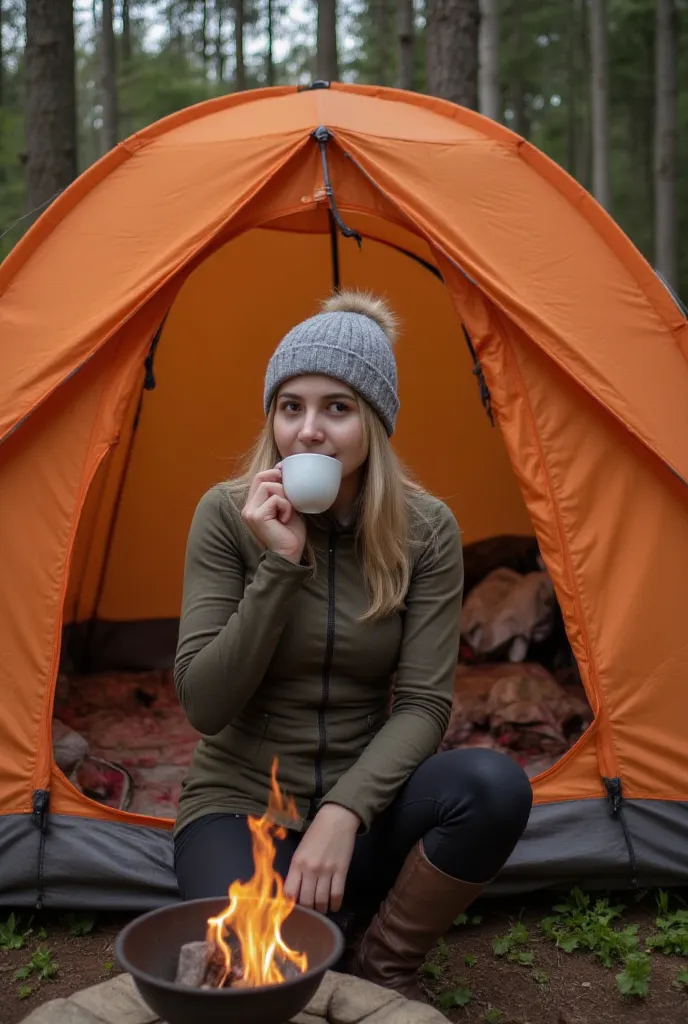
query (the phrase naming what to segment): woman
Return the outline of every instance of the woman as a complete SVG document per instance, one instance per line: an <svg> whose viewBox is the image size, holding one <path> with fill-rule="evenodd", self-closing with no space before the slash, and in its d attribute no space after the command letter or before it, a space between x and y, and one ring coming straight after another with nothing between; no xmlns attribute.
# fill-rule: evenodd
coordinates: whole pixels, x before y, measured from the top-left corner
<svg viewBox="0 0 688 1024"><path fill-rule="evenodd" d="M254 871L246 816L265 813L273 756L279 758L279 783L295 800L301 820L278 845L275 863L290 897L324 912L377 910L364 935L353 967L361 976L407 995L418 995L415 974L437 939L501 869L526 826L533 796L526 774L506 756L482 748L435 753L448 723L458 651L463 572L460 533L451 511L404 476L390 445L398 408L394 318L383 301L355 293L340 293L325 303L322 312L293 328L276 349L267 368L264 397L267 421L244 478L214 487L201 499L190 530L175 677L177 691L191 724L203 734L183 787L175 833L175 867L183 899L224 895L234 879L248 880ZM342 462L342 483L335 503L325 516L302 516L291 507L281 483L280 459L301 452L320 452Z"/></svg>

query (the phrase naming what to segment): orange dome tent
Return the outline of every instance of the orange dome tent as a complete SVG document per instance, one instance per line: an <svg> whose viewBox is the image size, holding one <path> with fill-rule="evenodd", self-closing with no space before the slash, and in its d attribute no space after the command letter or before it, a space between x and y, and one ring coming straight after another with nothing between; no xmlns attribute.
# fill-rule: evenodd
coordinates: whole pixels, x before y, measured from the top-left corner
<svg viewBox="0 0 688 1024"><path fill-rule="evenodd" d="M168 821L120 812L87 799L70 784L53 762L50 724L64 628L89 623L94 662L128 664L143 651L152 665L174 644L186 531L203 489L228 474L261 425L262 374L269 354L287 327L313 311L335 282L383 291L400 313L405 327L398 348L402 404L396 446L419 479L451 504L468 539L534 529L552 577L595 720L576 747L535 781L536 804L529 827L498 884L513 891L577 878L591 884L664 884L688 880L688 763L684 755L688 694L685 591L688 550L688 323L662 283L618 227L580 186L527 142L485 118L445 102L391 90L334 85L329 88L275 88L223 97L173 115L121 143L54 202L0 267L0 870L3 903L142 908L176 897Z"/></svg>

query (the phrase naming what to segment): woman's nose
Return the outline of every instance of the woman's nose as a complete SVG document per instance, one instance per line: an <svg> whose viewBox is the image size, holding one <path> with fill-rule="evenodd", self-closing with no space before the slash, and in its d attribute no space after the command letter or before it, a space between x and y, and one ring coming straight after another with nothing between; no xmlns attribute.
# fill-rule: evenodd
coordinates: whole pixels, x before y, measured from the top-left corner
<svg viewBox="0 0 688 1024"><path fill-rule="evenodd" d="M310 442L323 440L324 434L317 415L306 415L299 431L299 440Z"/></svg>

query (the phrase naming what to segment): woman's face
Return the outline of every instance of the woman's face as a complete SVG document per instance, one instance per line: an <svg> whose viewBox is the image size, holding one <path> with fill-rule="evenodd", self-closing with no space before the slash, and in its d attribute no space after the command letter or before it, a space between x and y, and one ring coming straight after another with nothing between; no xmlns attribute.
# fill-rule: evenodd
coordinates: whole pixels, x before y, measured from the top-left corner
<svg viewBox="0 0 688 1024"><path fill-rule="evenodd" d="M337 458L342 464L342 479L355 475L366 460L368 452L358 398L348 385L327 376L307 374L290 379L278 390L274 418L274 438L281 457L303 453L317 453Z"/></svg>

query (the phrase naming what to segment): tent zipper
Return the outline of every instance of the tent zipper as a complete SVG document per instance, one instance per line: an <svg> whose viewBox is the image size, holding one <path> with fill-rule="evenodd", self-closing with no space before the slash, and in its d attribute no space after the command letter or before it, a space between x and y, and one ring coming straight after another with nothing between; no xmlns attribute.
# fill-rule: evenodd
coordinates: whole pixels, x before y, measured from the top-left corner
<svg viewBox="0 0 688 1024"><path fill-rule="evenodd" d="M631 876L630 881L630 888L638 888L637 867L637 861L632 839L625 814L622 780L618 777L607 778L602 776L602 781L608 798L610 815L618 820L621 826L628 853Z"/></svg>
<svg viewBox="0 0 688 1024"><path fill-rule="evenodd" d="M32 802L32 820L39 833L39 847L37 863L36 890L36 910L43 909L43 873L45 846L47 832L50 795L48 790L39 789L34 791Z"/></svg>

